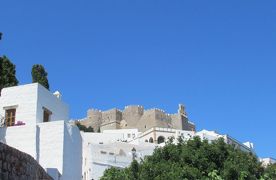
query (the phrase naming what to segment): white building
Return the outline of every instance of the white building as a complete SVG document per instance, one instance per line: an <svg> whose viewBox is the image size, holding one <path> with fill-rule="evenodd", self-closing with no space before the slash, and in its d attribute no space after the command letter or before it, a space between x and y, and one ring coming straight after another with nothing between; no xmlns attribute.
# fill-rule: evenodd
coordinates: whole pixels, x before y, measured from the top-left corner
<svg viewBox="0 0 276 180"><path fill-rule="evenodd" d="M171 137L173 137L175 141L180 137L181 137L185 140L187 140L194 136L195 132L196 131L189 131L167 128L154 127L142 133L140 133L138 137L133 140L133 143L137 143L137 142L141 143L142 142L158 144L161 146L163 146L167 140Z"/></svg>
<svg viewBox="0 0 276 180"><path fill-rule="evenodd" d="M41 166L47 170L52 175L64 180L72 180L81 179L82 150L81 145L81 137L77 127L69 124L68 121L69 114L68 106L42 86L36 83L6 88L2 89L0 100L0 115L2 123L2 127L0 129L0 141L1 141L24 152L29 154L38 161Z"/></svg>
<svg viewBox="0 0 276 180"><path fill-rule="evenodd" d="M18 123L18 121L22 122L27 125L45 122L49 122L61 120L67 121L69 118L69 110L67 105L65 104L58 98L51 93L45 88L41 85L37 83L32 84L23 85L11 87L2 89L0 99L0 117L6 117L6 126L12 126Z"/></svg>
<svg viewBox="0 0 276 180"><path fill-rule="evenodd" d="M263 166L266 167L269 165L275 164L276 163L276 159L269 157L267 158L261 158L259 159Z"/></svg>
<svg viewBox="0 0 276 180"><path fill-rule="evenodd" d="M138 161L148 155L152 154L156 146L157 145L149 143L145 143L133 144L126 141L132 141L131 137L135 137L139 130L135 129L125 129L121 130L107 130L102 133L81 133L83 142L83 178L85 180L95 179L99 179L103 175L104 171L110 167L124 168L130 165L133 159L133 154L135 157ZM135 152L132 151L135 150Z"/></svg>
<svg viewBox="0 0 276 180"><path fill-rule="evenodd" d="M41 85L36 83L19 86L6 88L2 90L0 98L0 141L31 155L56 180L78 180L82 179L86 180L97 179L103 175L104 170L110 167L114 167L123 168L129 166L134 158L138 160L152 154L155 148L164 146L166 141L172 136L176 143L179 136L186 140L195 136L212 141L222 137L226 143L231 144L244 151L254 153L253 144L249 142L245 143L241 143L228 135L222 135L212 131L203 130L199 132L180 130L168 128L153 127L142 133L135 129L127 129L105 130L101 133L81 133L74 123L69 123L69 110L67 105L62 102L60 93L51 93ZM265 158L263 162L268 162Z"/></svg>
<svg viewBox="0 0 276 180"><path fill-rule="evenodd" d="M234 146L236 147L234 148L238 148L245 152L250 152L254 154L255 154L253 143L248 142L244 143L242 143L228 135L224 135L218 134L218 133L214 131L203 130L198 132L195 135L200 137L203 141L205 139L209 141L210 142L217 139L222 138L224 139L225 143L230 144Z"/></svg>

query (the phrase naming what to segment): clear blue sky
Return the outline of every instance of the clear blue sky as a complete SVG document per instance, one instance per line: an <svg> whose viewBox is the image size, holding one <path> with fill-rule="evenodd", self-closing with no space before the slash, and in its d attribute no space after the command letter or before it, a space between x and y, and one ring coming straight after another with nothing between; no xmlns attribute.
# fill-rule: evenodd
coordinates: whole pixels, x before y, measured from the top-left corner
<svg viewBox="0 0 276 180"><path fill-rule="evenodd" d="M83 118L88 108L108 109L114 107L122 108L126 105L133 104L141 104L146 108L159 107L170 113L176 112L178 103L185 103L190 120L196 123L198 130L207 129L229 134L241 141L251 141L255 144L258 155L276 157L276 22L276 1L269 0L265 1L246 0L242 1L196 1L152 1L148 0L124 1L70 1L66 0L52 1L18 1L10 0L1 2L0 20L0 29L4 34L3 39L0 43L0 55L5 54L17 65L17 76L21 84L31 83L31 68L34 63L43 64L48 71L51 91L60 90L63 95L63 99L70 105L71 113L71 118Z"/></svg>

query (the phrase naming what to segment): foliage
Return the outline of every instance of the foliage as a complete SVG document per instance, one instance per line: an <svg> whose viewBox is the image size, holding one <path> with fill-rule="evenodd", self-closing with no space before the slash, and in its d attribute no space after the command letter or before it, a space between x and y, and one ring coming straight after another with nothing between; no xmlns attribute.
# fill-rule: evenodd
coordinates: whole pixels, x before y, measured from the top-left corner
<svg viewBox="0 0 276 180"><path fill-rule="evenodd" d="M161 180L165 179L168 180L187 179L191 180L195 179L216 180L220 180L224 179L229 180L235 179L239 180L256 179L260 179L264 172L264 171L255 155L236 149L232 146L225 143L223 139L216 140L210 143L206 140L201 141L200 137L196 137L187 141L179 139L178 144L174 144L172 138L163 148L156 148L152 156L149 156L139 163L137 161L133 161L129 168L121 169L111 168L105 171L102 180L120 179L147 180Z"/></svg>
<svg viewBox="0 0 276 180"><path fill-rule="evenodd" d="M94 132L94 129L90 126L87 128L86 126L82 125L78 122L76 122L76 124L80 131L89 132Z"/></svg>
<svg viewBox="0 0 276 180"><path fill-rule="evenodd" d="M264 174L262 178L264 180L269 180L274 179L272 180L276 179L276 164L272 164L274 165L269 165L265 170Z"/></svg>
<svg viewBox="0 0 276 180"><path fill-rule="evenodd" d="M5 56L1 57L0 58L0 93L2 89L6 87L9 87L18 85L18 81L16 77L16 66Z"/></svg>
<svg viewBox="0 0 276 180"><path fill-rule="evenodd" d="M37 82L42 85L47 89L49 90L49 85L47 76L48 74L43 66L39 64L35 64L34 66L33 64L31 75L32 73L32 82L35 83Z"/></svg>

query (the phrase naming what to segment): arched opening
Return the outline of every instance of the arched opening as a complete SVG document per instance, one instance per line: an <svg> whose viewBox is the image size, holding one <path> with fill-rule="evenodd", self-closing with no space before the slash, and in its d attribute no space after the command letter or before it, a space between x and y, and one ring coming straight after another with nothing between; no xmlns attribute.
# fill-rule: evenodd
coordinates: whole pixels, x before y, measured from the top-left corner
<svg viewBox="0 0 276 180"><path fill-rule="evenodd" d="M153 143L153 139L152 136L149 140L150 143Z"/></svg>
<svg viewBox="0 0 276 180"><path fill-rule="evenodd" d="M158 145L159 144L165 142L165 138L163 136L159 136L157 140Z"/></svg>
<svg viewBox="0 0 276 180"><path fill-rule="evenodd" d="M148 142L147 138L145 141L146 142Z"/></svg>

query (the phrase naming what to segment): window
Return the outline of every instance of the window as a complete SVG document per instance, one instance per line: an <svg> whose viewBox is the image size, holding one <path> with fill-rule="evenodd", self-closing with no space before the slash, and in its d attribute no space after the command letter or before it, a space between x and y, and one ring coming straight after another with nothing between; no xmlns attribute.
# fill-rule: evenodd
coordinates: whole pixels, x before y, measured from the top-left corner
<svg viewBox="0 0 276 180"><path fill-rule="evenodd" d="M131 134L127 134L128 138L132 137L131 136Z"/></svg>
<svg viewBox="0 0 276 180"><path fill-rule="evenodd" d="M100 151L101 154L107 154L107 152L105 151Z"/></svg>
<svg viewBox="0 0 276 180"><path fill-rule="evenodd" d="M5 113L5 122L6 126L13 126L15 124L16 110L17 109L7 109Z"/></svg>
<svg viewBox="0 0 276 180"><path fill-rule="evenodd" d="M149 142L152 143L153 143L153 139L154 138L150 137Z"/></svg>
<svg viewBox="0 0 276 180"><path fill-rule="evenodd" d="M47 109L43 107L43 112L44 110L43 115L43 122L49 122L50 121L50 117L52 113L52 112Z"/></svg>
<svg viewBox="0 0 276 180"><path fill-rule="evenodd" d="M158 144L163 143L165 140L166 139L162 136L159 136L157 140Z"/></svg>

